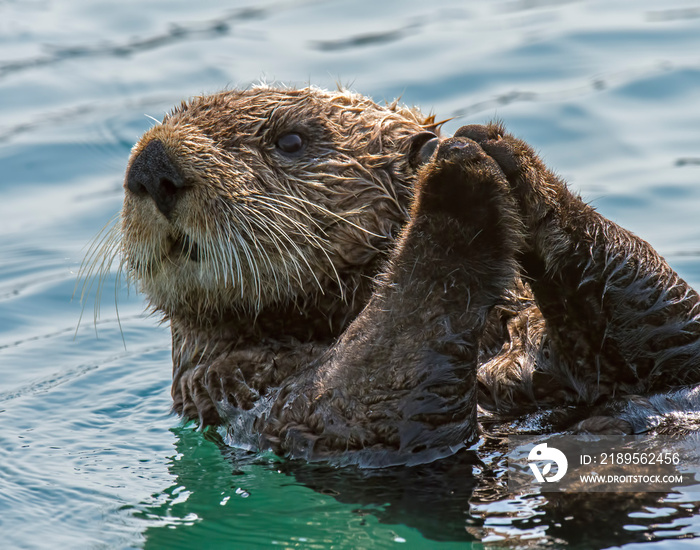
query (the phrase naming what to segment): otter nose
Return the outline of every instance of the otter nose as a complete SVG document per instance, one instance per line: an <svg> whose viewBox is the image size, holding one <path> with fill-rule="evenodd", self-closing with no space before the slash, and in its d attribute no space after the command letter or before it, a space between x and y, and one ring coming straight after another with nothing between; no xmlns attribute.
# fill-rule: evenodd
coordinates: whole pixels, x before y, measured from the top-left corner
<svg viewBox="0 0 700 550"><path fill-rule="evenodd" d="M184 179L177 168L168 155L162 142L154 139L142 150L132 162L126 177L126 188L137 196L150 195L157 207L166 217L170 217L185 185Z"/></svg>

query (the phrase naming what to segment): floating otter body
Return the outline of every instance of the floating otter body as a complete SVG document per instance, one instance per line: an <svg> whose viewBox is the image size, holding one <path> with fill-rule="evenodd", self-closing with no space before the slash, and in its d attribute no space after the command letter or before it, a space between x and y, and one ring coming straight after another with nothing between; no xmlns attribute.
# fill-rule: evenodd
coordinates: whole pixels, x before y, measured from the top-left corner
<svg viewBox="0 0 700 550"><path fill-rule="evenodd" d="M297 90L262 87L197 98L183 105L146 133L134 148L126 178L119 246L127 271L172 326L174 411L203 425L224 425L234 442L290 456L376 466L427 462L453 453L478 438L479 421L489 429L509 431L536 415L543 429L630 433L658 427L699 402L693 387L700 382L700 298L647 243L601 216L571 192L545 167L529 147L497 125L462 127L453 138L441 138L436 120L395 104L383 107L359 95L308 88Z"/></svg>

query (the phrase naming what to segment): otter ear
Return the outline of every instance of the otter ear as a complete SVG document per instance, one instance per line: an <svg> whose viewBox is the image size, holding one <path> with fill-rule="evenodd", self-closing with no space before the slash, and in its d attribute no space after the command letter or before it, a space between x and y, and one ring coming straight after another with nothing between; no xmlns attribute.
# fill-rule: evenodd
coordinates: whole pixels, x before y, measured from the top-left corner
<svg viewBox="0 0 700 550"><path fill-rule="evenodd" d="M408 152L409 164L414 170L418 168L429 161L433 155L439 142L439 138L432 132L426 131L421 132L410 138L410 144Z"/></svg>

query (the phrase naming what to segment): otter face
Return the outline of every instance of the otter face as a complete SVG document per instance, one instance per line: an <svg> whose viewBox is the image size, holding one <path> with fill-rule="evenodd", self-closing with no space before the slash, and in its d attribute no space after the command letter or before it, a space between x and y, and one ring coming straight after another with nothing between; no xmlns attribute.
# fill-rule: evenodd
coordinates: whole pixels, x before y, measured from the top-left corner
<svg viewBox="0 0 700 550"><path fill-rule="evenodd" d="M433 118L422 118L418 112L394 105L382 107L361 96L345 92L329 92L314 88L287 90L259 87L244 91L229 91L184 103L143 136L133 149L126 176L121 232L121 254L130 278L136 280L155 308L170 316L177 314L211 314L242 310L256 312L274 303L289 304L317 293L351 296L359 276L371 268L391 242L406 218L414 172L407 159L413 137L435 127Z"/></svg>

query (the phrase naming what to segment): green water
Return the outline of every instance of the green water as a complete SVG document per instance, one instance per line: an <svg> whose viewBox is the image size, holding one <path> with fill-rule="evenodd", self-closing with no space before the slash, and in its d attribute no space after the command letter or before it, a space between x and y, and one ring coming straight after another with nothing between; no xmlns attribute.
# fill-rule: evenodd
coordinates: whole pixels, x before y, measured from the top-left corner
<svg viewBox="0 0 700 550"><path fill-rule="evenodd" d="M95 322L95 288L90 289L80 327L76 330L83 306L71 298L86 245L120 208L124 170L130 149L141 133L184 97L262 81L334 87L340 82L379 101L397 98L448 119L448 133L463 124L500 117L512 131L534 144L549 163L604 214L650 241L691 284L700 289L700 2L510 0L506 1L254 2L0 0L0 548L463 548L498 541L510 547L545 542L555 547L695 547L700 517L694 495L664 494L639 499L610 496L558 500L538 494L510 495L474 487L474 474L498 476L499 464L445 463L436 468L373 473L296 464L225 448L213 434L202 434L169 415L170 344L168 327L144 313L143 299L107 279Z"/></svg>

